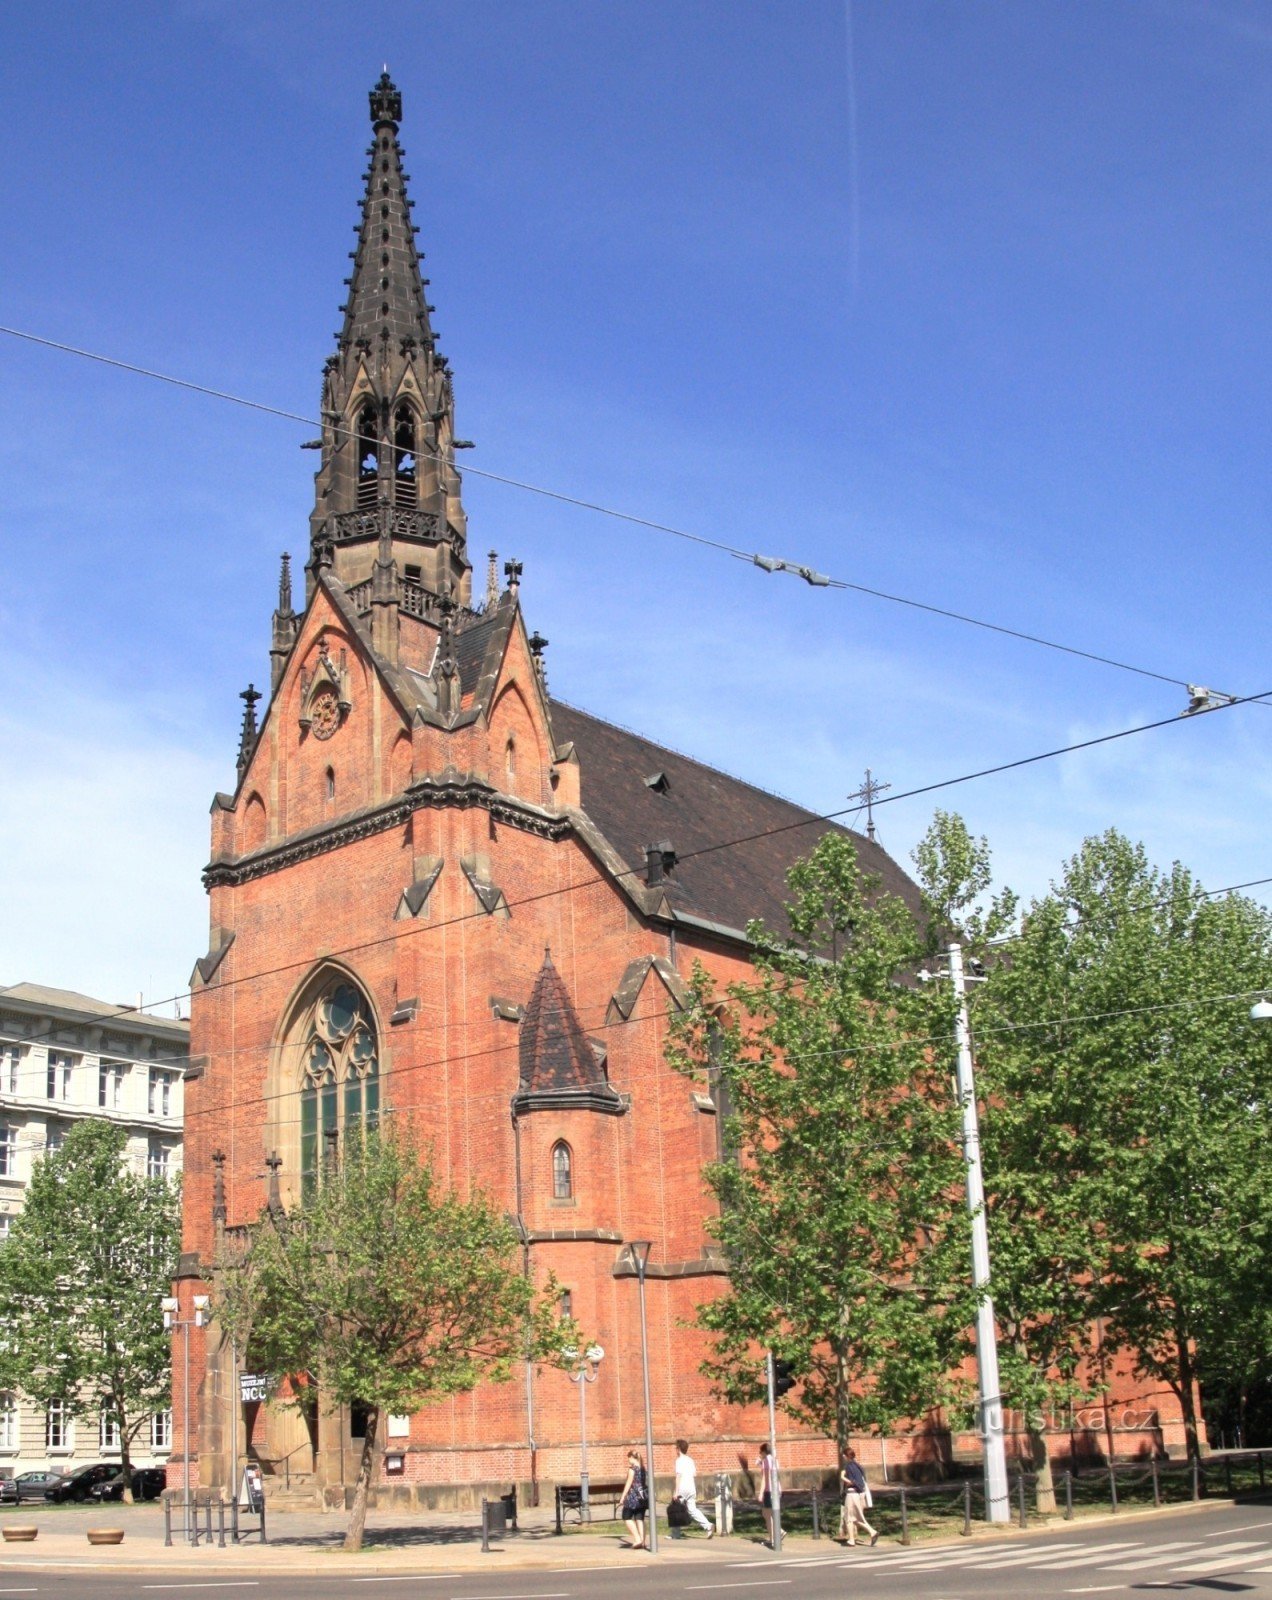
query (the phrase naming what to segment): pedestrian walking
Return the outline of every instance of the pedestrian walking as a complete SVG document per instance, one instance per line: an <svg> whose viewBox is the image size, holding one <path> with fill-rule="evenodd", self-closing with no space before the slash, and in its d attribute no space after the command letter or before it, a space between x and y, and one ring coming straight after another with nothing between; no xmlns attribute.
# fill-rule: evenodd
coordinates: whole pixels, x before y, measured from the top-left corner
<svg viewBox="0 0 1272 1600"><path fill-rule="evenodd" d="M620 1508L629 1536L628 1548L647 1548L645 1522L649 1505L647 1472L640 1455L636 1448L628 1451L627 1462L628 1469L624 1484Z"/></svg>
<svg viewBox="0 0 1272 1600"><path fill-rule="evenodd" d="M767 1545L772 1549L774 1542L773 1506L775 1491L780 1499L780 1482L777 1458L772 1452L768 1441L763 1441L759 1447L759 1461L761 1473L761 1507L765 1524Z"/></svg>
<svg viewBox="0 0 1272 1600"><path fill-rule="evenodd" d="M706 1516L701 1512L697 1505L696 1464L689 1453L687 1441L682 1438L676 1440L677 1456L675 1464L675 1498L680 1501L689 1520L697 1523L710 1539L715 1532ZM679 1538L684 1536L682 1528L672 1528L672 1537Z"/></svg>
<svg viewBox="0 0 1272 1600"><path fill-rule="evenodd" d="M868 1534L871 1547L877 1543L880 1534L867 1522L866 1511L873 1500L863 1471L856 1459L855 1451L849 1448L844 1453L840 1477L843 1493L840 1529L840 1537L853 1547L857 1542L856 1532L858 1525Z"/></svg>

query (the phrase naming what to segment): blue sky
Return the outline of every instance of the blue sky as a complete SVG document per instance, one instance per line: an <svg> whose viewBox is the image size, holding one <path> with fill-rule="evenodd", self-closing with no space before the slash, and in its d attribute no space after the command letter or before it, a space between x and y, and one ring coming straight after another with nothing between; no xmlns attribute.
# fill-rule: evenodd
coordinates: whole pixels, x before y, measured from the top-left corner
<svg viewBox="0 0 1272 1600"><path fill-rule="evenodd" d="M11 11L5 25L0 322L312 415L358 215L368 89L386 60L406 101L402 134L443 346L456 371L459 427L478 466L1237 694L1272 689L1267 649L1272 13L1245 1L708 0L469 4L87 4L53 28L37 7ZM207 804L233 780L240 688L267 678L268 625L281 550L303 557L314 457L297 449L310 430L0 337L0 838L0 980L57 983L115 1000L175 994L206 944ZM523 560L526 616L548 637L553 692L821 810L841 807L868 765L899 791L1180 710L1183 691L848 593L813 589L705 550L468 476L465 493L475 565L490 547ZM1114 824L1217 886L1271 875L1272 709L1251 705L944 795L991 842L1001 878L1038 892L1086 835ZM903 861L930 817L930 800L881 808L880 838Z"/></svg>

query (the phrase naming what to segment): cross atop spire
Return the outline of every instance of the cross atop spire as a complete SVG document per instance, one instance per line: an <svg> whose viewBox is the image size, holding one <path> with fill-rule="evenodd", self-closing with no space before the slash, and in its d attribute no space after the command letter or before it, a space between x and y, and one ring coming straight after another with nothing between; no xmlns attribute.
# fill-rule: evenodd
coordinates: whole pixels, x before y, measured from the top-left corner
<svg viewBox="0 0 1272 1600"><path fill-rule="evenodd" d="M383 69L381 77L369 94L371 120L377 127L381 123L391 124L395 130L402 117L402 101L400 93L392 82L386 64Z"/></svg>

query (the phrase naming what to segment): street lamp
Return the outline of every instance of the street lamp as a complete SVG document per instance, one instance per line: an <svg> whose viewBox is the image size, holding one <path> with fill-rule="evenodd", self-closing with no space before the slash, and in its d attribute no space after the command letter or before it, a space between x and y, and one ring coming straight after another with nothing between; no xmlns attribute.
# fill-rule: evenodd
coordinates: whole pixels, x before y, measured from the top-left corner
<svg viewBox="0 0 1272 1600"><path fill-rule="evenodd" d="M1251 1020L1262 1021L1272 1019L1272 1001L1265 992L1260 997L1250 1009L1249 1015Z"/></svg>
<svg viewBox="0 0 1272 1600"><path fill-rule="evenodd" d="M645 1287L647 1263L651 1249L651 1241L629 1241L626 1248L628 1260L635 1269L638 1280L645 1425L649 1539L651 1553L658 1553L658 1544L653 1447Z"/></svg>
<svg viewBox="0 0 1272 1600"><path fill-rule="evenodd" d="M190 1451L190 1327L203 1328L206 1324L210 1297L204 1293L192 1296L193 1318L180 1318L180 1301L175 1297L163 1297L160 1302L165 1330L180 1328L183 1334L183 1433L184 1531L187 1543L192 1539L193 1521L191 1514Z"/></svg>
<svg viewBox="0 0 1272 1600"><path fill-rule="evenodd" d="M566 1359L575 1363L574 1370L567 1372L567 1378L578 1386L580 1401L580 1509L586 1520L590 1521L589 1479L587 1449L587 1429L586 1396L588 1386L597 1380L599 1365L604 1357L604 1349L597 1344L593 1344L583 1354L581 1360L576 1347L568 1347L562 1352Z"/></svg>

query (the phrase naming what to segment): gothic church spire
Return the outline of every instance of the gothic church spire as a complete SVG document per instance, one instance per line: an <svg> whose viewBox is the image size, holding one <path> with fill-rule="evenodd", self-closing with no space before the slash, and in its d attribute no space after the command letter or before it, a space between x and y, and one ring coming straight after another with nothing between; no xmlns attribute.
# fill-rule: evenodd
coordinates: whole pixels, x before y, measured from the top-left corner
<svg viewBox="0 0 1272 1600"><path fill-rule="evenodd" d="M454 393L447 362L438 349L426 296L398 134L403 99L386 71L369 94L373 132L352 271L336 351L326 362L323 387L321 457L311 529L311 557L307 569L309 595L323 566L353 592L358 605L377 559L386 560L381 537L387 507L392 561L403 584L402 609L422 616L448 585L460 605L468 606L472 588L459 474L454 465Z"/></svg>

